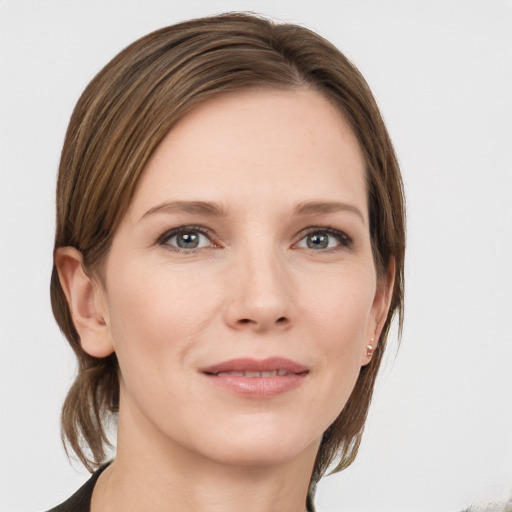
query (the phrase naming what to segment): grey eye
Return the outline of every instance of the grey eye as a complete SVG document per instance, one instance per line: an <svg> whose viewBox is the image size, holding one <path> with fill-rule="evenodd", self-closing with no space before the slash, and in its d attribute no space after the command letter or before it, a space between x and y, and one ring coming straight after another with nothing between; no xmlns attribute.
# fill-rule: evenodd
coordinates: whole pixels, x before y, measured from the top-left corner
<svg viewBox="0 0 512 512"><path fill-rule="evenodd" d="M211 241L208 236L195 229L182 229L177 232L173 231L163 238L161 243L180 250L190 250L208 247L212 245Z"/></svg>
<svg viewBox="0 0 512 512"><path fill-rule="evenodd" d="M314 233L306 236L306 243L308 248L315 249L325 249L329 247L329 235L324 233Z"/></svg>
<svg viewBox="0 0 512 512"><path fill-rule="evenodd" d="M351 242L350 238L342 232L335 230L324 230L320 229L315 231L311 231L302 238L297 245L298 247L316 250L326 250L344 246L345 247L350 247Z"/></svg>
<svg viewBox="0 0 512 512"><path fill-rule="evenodd" d="M186 249L197 248L199 244L200 239L200 235L197 233L192 232L188 233L181 233L175 236L177 242L175 242L178 247Z"/></svg>

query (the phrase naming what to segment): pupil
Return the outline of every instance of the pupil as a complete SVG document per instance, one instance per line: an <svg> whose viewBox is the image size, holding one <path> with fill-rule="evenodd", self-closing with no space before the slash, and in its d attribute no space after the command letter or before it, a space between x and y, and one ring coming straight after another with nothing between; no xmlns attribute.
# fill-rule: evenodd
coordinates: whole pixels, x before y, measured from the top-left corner
<svg viewBox="0 0 512 512"><path fill-rule="evenodd" d="M199 237L197 234L193 233L183 233L177 236L177 245L182 248L196 248L198 245L199 241Z"/></svg>
<svg viewBox="0 0 512 512"><path fill-rule="evenodd" d="M328 236L320 234L313 234L308 238L307 242L307 246L310 248L327 248L328 244Z"/></svg>

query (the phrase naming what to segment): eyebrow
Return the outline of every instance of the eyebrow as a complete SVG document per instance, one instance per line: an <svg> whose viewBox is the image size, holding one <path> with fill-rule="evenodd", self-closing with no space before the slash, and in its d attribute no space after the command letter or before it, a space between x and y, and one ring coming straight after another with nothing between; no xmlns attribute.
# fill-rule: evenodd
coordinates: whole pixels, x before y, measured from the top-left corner
<svg viewBox="0 0 512 512"><path fill-rule="evenodd" d="M171 202L164 202L153 207L144 213L140 219L141 220L148 216L158 212L181 213L188 213L214 217L223 217L227 215L224 209L219 203L200 201L173 201Z"/></svg>
<svg viewBox="0 0 512 512"><path fill-rule="evenodd" d="M319 215L339 212L342 211L347 211L355 214L365 223L366 223L365 219L360 209L353 205L340 202L327 202L320 201L316 202L306 202L298 204L295 210L296 214L303 215Z"/></svg>
<svg viewBox="0 0 512 512"><path fill-rule="evenodd" d="M222 205L216 202L196 201L171 201L161 203L151 208L142 215L141 220L155 213L161 212L176 213L184 213L195 214L213 217L226 217L226 212ZM360 209L352 205L340 202L332 202L317 201L313 202L304 202L297 205L294 211L295 215L319 215L347 211L356 214L365 224L365 219Z"/></svg>

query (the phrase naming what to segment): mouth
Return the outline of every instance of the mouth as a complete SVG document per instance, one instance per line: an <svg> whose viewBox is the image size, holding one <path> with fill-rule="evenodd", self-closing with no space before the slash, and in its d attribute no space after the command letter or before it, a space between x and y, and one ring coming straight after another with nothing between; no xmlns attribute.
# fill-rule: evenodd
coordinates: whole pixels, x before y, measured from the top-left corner
<svg viewBox="0 0 512 512"><path fill-rule="evenodd" d="M281 377L286 375L290 375L293 373L287 371L283 369L268 371L257 372L259 371L234 371L218 372L213 375L221 376L232 375L236 376L252 378L257 377L277 377L277 376Z"/></svg>
<svg viewBox="0 0 512 512"><path fill-rule="evenodd" d="M290 391L300 386L309 372L308 367L285 358L275 357L262 360L250 359L233 359L201 369L200 372L208 378L211 383L225 391L247 398L270 398Z"/></svg>

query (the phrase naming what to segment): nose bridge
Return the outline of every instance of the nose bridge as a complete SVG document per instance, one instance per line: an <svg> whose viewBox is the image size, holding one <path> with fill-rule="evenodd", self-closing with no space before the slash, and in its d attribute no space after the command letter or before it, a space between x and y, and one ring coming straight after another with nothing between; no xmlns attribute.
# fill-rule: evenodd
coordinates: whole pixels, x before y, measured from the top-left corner
<svg viewBox="0 0 512 512"><path fill-rule="evenodd" d="M232 268L231 290L229 299L228 314L228 321L234 326L246 325L258 330L264 330L278 324L283 325L288 324L292 319L292 284L284 256L269 242L256 247L244 246L236 255Z"/></svg>

